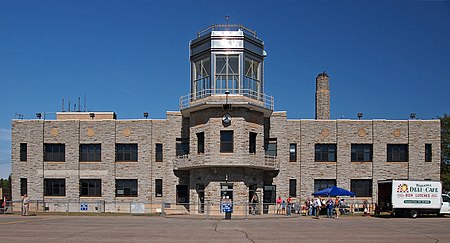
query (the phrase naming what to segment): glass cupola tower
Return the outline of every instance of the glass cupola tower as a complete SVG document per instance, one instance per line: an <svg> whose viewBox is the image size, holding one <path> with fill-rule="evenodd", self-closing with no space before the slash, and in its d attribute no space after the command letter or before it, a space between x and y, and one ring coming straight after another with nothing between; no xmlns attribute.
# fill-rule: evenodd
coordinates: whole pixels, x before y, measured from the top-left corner
<svg viewBox="0 0 450 243"><path fill-rule="evenodd" d="M241 102L246 98L249 103L271 111L273 110L273 98L264 94L264 60L266 53L264 50L264 42L257 37L256 32L241 25L213 25L197 33L197 38L190 42L191 85L191 91L189 95L181 97L180 104L180 109L183 111L203 104L206 98L211 105L211 99L227 96L226 102L233 104L237 97L242 99L238 101ZM218 99L216 102L220 103Z"/></svg>

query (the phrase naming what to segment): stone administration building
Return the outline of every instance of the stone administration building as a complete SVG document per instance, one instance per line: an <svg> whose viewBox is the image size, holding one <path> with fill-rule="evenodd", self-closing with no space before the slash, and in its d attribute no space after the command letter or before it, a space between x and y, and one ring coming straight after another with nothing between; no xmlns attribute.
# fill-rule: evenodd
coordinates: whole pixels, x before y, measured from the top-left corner
<svg viewBox="0 0 450 243"><path fill-rule="evenodd" d="M13 200L19 200L25 192L32 199L48 203L62 201L86 202L102 200L106 212L127 211L121 207L132 201L156 205L166 202L173 204L192 203L187 209L196 213L203 213L202 203L218 203L222 197L227 196L237 203L247 203L256 191L263 203L274 203L276 197L292 197L298 201L303 201L317 190L336 185L355 192L358 199L367 198L376 202L378 180L390 179L439 180L440 164L440 120L330 120L329 76L321 72L316 78L316 119L287 119L286 112L274 112L274 98L264 93L264 43L253 31L240 25L214 25L197 34L197 38L190 42L191 90L189 94L180 98L180 111L167 113L166 120L148 119L118 120L113 112L58 112L56 119L12 120L12 186Z"/></svg>

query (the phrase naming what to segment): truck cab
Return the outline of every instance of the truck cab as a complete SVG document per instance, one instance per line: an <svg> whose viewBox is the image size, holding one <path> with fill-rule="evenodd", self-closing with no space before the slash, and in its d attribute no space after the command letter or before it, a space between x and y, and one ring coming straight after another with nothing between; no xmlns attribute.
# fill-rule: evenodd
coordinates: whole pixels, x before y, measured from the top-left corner
<svg viewBox="0 0 450 243"><path fill-rule="evenodd" d="M442 205L440 211L440 213L441 215L446 214L450 214L450 198L447 194L443 194L442 197Z"/></svg>

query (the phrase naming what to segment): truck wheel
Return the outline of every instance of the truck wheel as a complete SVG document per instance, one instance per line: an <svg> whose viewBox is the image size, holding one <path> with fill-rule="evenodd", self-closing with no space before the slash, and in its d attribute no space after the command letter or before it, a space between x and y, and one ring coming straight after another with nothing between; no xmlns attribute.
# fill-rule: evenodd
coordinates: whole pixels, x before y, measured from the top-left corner
<svg viewBox="0 0 450 243"><path fill-rule="evenodd" d="M417 218L417 217L419 214L420 213L416 210L412 210L410 211L409 212L409 216L412 218Z"/></svg>

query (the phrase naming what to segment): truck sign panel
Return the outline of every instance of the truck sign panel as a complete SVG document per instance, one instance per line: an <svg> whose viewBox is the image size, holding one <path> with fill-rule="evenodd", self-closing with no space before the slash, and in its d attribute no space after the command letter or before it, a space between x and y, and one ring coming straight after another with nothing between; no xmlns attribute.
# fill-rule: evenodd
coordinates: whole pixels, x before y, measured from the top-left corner
<svg viewBox="0 0 450 243"><path fill-rule="evenodd" d="M437 209L441 207L441 197L442 187L440 182L436 181L416 181L396 180L392 180L392 202L393 208L414 208L433 209Z"/></svg>

